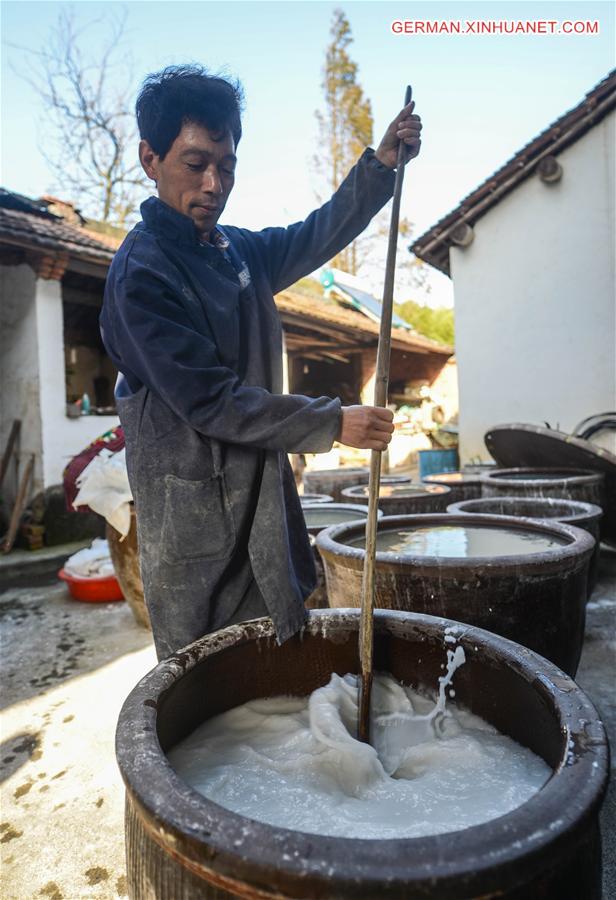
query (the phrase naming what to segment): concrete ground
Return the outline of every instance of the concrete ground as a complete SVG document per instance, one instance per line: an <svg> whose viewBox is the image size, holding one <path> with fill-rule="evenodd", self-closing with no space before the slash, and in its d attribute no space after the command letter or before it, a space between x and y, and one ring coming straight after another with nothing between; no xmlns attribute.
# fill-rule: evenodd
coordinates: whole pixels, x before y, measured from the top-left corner
<svg viewBox="0 0 616 900"><path fill-rule="evenodd" d="M27 557L24 564L8 570L6 560L0 560L0 583L11 585L0 596L0 613L2 617L2 723L0 755L1 800L0 843L2 865L1 900L109 898L127 897L123 840L123 786L115 764L113 741L116 721L123 699L140 677L156 663L149 632L137 626L126 603L92 604L76 603L47 570L28 566ZM616 748L616 692L614 688L616 649L616 551L603 553L600 581L589 604L586 641L577 680L594 701L607 727L612 746ZM613 779L603 813L605 899L616 898L616 783Z"/></svg>
<svg viewBox="0 0 616 900"><path fill-rule="evenodd" d="M103 898L127 897L123 832L123 787L114 757L114 731L121 704L131 688L156 662L150 633L136 624L126 603L85 604L72 601L64 585L53 580L51 584L13 586L0 595L0 614L2 618L2 721L0 755L1 800L0 833L2 868L0 895L4 900ZM50 580L39 575L36 580Z"/></svg>

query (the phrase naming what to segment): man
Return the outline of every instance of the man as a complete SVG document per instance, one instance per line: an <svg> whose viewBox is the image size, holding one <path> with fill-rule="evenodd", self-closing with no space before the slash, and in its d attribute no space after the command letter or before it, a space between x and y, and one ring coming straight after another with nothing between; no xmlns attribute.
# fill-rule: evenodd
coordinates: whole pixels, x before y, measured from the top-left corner
<svg viewBox="0 0 616 900"><path fill-rule="evenodd" d="M281 326L272 296L330 259L361 232L392 195L399 140L405 141L409 160L419 152L421 124L410 103L392 122L376 152L368 148L330 201L299 224L255 232L217 224L234 184L237 146L241 136L239 89L224 79L209 76L199 66L171 67L146 79L136 103L142 167L159 192L141 205L142 218L115 255L107 281L101 324L105 346L121 374L116 387L118 410L125 432L129 478L136 505L142 576L159 659L207 633L231 623L270 614L280 643L296 632L305 620L304 600L316 583L312 556L287 452L327 452L335 440L353 447L385 450L393 431L391 411L369 407L342 407L338 399L282 395ZM284 152L283 135L273 135L274 152Z"/></svg>

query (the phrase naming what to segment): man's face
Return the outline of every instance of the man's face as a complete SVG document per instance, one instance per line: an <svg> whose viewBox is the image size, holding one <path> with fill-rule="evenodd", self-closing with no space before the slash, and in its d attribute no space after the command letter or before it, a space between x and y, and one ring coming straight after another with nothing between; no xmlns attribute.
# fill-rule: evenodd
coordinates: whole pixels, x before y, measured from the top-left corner
<svg viewBox="0 0 616 900"><path fill-rule="evenodd" d="M142 165L147 175L156 182L159 198L175 210L191 218L199 234L207 239L222 213L234 184L236 159L234 139L229 132L219 140L214 140L211 133L201 125L190 122L184 124L165 157L161 159L143 139L140 143L139 150Z"/></svg>

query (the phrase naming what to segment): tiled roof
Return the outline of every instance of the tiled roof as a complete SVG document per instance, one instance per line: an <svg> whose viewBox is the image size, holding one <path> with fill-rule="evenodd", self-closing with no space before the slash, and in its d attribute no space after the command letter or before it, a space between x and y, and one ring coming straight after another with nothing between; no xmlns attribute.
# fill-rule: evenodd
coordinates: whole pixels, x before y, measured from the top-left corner
<svg viewBox="0 0 616 900"><path fill-rule="evenodd" d="M116 249L121 243L121 239L78 227L69 225L28 198L2 190L0 194L0 243L21 247L65 252L72 256L87 259L98 263L105 268L110 264ZM379 333L379 325L360 313L323 300L286 290L275 297L277 307L283 315L299 317L336 328L346 332L360 332L373 343ZM424 353L429 352L449 357L454 350L430 339L395 326L392 330L392 345L400 349Z"/></svg>
<svg viewBox="0 0 616 900"><path fill-rule="evenodd" d="M345 331L361 332L373 340L379 337L379 325L360 313L317 298L295 293L290 289L275 295L276 305L283 317L285 313L296 315L335 327L339 327ZM453 355L453 348L441 344L426 337L396 327L392 329L392 346L410 351L431 352L446 356Z"/></svg>
<svg viewBox="0 0 616 900"><path fill-rule="evenodd" d="M0 187L0 207L17 211L31 213L50 220L59 218L47 210L47 204L43 198L36 200L21 194L9 191L7 189Z"/></svg>
<svg viewBox="0 0 616 900"><path fill-rule="evenodd" d="M111 262L116 244L113 248L107 243L110 239L86 230L66 224L59 218L45 211L28 212L13 208L7 208L0 197L0 243L32 249L39 249L67 253L73 256L90 260L105 265ZM31 208L36 209L33 202Z"/></svg>
<svg viewBox="0 0 616 900"><path fill-rule="evenodd" d="M614 70L588 93L580 103L555 121L527 144L477 188L461 201L457 207L442 218L426 232L414 241L410 248L415 255L449 275L449 248L452 244L451 235L455 228L465 223L471 226L524 180L532 175L538 162L547 155L556 155L579 139L603 119L606 114L616 107L616 70Z"/></svg>

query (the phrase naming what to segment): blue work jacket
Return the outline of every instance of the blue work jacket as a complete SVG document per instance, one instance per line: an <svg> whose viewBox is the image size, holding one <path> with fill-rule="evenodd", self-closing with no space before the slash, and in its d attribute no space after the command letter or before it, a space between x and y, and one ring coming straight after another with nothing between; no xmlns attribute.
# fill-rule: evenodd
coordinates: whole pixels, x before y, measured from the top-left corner
<svg viewBox="0 0 616 900"><path fill-rule="evenodd" d="M273 296L327 261L356 237L393 194L394 172L381 164L368 148L331 199L301 223L254 232L226 225L221 231L230 243L227 251L200 242L192 221L152 196L141 205L142 221L131 231L115 255L107 279L101 323L104 345L121 374L115 391L119 415L125 431L128 474L136 506L142 578L159 658L165 656L194 640L237 619L238 612L254 610L271 614L280 643L296 632L305 620L304 600L316 584L313 559L287 452L328 452L340 429L340 399L282 394L282 331Z"/></svg>

